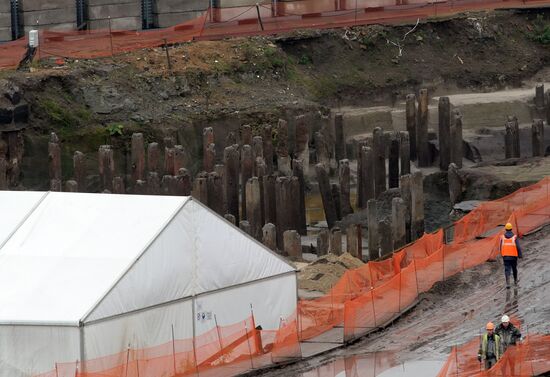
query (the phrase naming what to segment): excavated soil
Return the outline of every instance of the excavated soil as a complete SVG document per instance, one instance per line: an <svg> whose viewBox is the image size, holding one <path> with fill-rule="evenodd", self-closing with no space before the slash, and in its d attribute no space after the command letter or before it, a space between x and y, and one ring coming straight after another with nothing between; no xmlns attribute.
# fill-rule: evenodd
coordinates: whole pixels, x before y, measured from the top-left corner
<svg viewBox="0 0 550 377"><path fill-rule="evenodd" d="M336 284L348 269L353 269L361 267L364 263L347 252L339 256L333 254L329 254L321 257L314 262L300 269L298 275L298 285L299 289L328 293L332 287Z"/></svg>

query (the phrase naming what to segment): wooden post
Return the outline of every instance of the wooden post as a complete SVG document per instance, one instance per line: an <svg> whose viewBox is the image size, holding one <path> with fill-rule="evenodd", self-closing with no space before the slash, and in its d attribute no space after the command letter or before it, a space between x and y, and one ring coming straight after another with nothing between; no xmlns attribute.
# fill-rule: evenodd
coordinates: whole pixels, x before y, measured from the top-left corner
<svg viewBox="0 0 550 377"><path fill-rule="evenodd" d="M113 155L113 151L110 145L103 145L99 147L98 155L99 167L99 173L102 191L104 189L108 190L112 192L112 183L114 175L115 169L115 165Z"/></svg>
<svg viewBox="0 0 550 377"><path fill-rule="evenodd" d="M160 157L159 144L155 142L148 144L147 157L147 168L148 172L157 172L158 174L159 168L159 161Z"/></svg>
<svg viewBox="0 0 550 377"><path fill-rule="evenodd" d="M131 140L131 157L132 179L134 184L138 180L143 180L145 176L145 151L143 133L133 133Z"/></svg>
<svg viewBox="0 0 550 377"><path fill-rule="evenodd" d="M328 173L322 164L317 164L316 169L317 177L325 214L325 218L327 222L329 229L332 228L337 220L337 214L332 195L332 193L328 175Z"/></svg>
<svg viewBox="0 0 550 377"><path fill-rule="evenodd" d="M340 200L341 214L342 218L354 212L351 206L350 185L350 179L351 173L348 159L343 159L339 161L339 173L340 195Z"/></svg>
<svg viewBox="0 0 550 377"><path fill-rule="evenodd" d="M451 125L450 127L451 119L451 106L450 102L449 97L440 97L438 106L439 124L439 130L438 134L439 144L439 148L440 170L447 171L449 165L451 161Z"/></svg>
<svg viewBox="0 0 550 377"><path fill-rule="evenodd" d="M303 165L304 174L308 177L309 167L309 146L310 128L307 123L304 115L296 116L295 129L295 152L296 158L302 161Z"/></svg>
<svg viewBox="0 0 550 377"><path fill-rule="evenodd" d="M408 94L406 97L406 129L408 133L410 142L410 151L409 160L416 160L417 158L416 137L417 123L416 100L416 96L413 94Z"/></svg>
<svg viewBox="0 0 550 377"><path fill-rule="evenodd" d="M56 134L52 132L50 135L50 139L48 145L48 152L49 170L50 180L62 180L61 163L61 149L59 144L59 140Z"/></svg>
<svg viewBox="0 0 550 377"><path fill-rule="evenodd" d="M416 133L416 146L418 162L418 167L427 167L431 165L430 157L428 139L428 94L427 89L421 89L419 94L418 105L418 111L417 115L418 117Z"/></svg>

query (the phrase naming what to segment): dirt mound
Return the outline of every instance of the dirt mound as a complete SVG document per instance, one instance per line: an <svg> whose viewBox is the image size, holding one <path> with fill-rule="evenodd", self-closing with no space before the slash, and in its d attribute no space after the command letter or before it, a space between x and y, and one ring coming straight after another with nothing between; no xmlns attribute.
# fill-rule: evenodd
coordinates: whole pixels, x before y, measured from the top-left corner
<svg viewBox="0 0 550 377"><path fill-rule="evenodd" d="M364 264L362 261L354 257L350 253L345 253L340 256L329 254L320 258L316 261L308 265L301 269L298 274L299 288L310 291L317 291L327 293L339 280L342 277L346 270L358 268Z"/></svg>

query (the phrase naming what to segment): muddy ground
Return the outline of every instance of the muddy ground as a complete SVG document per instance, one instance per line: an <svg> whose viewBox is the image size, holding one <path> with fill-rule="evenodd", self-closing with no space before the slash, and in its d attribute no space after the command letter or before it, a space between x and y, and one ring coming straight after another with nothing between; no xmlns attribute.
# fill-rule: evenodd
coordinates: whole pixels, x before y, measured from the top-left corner
<svg viewBox="0 0 550 377"><path fill-rule="evenodd" d="M300 373L338 358L381 351L390 351L396 355L399 362L405 362L415 360L444 360L450 352L451 347L468 341L478 336L488 321L496 321L505 313L519 318L523 323L523 331L533 333L550 333L550 266L547 262L550 258L550 226L546 226L540 231L524 238L521 242L524 252L524 257L518 265L520 282L517 289L506 290L503 273L503 267L499 261L491 261L464 272L436 285L428 292L421 295L419 304L388 328L364 338L353 345L295 365L261 374L266 377L287 376L300 376Z"/></svg>

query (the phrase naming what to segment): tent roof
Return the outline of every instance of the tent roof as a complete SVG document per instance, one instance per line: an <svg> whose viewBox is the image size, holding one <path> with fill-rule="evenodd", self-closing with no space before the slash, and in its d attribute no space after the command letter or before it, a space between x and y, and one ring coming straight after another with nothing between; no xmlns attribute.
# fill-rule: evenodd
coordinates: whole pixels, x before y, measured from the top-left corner
<svg viewBox="0 0 550 377"><path fill-rule="evenodd" d="M0 190L0 211L2 214L0 217L0 247L18 227L26 217L34 208L46 194L45 192L27 192L21 191L13 192Z"/></svg>
<svg viewBox="0 0 550 377"><path fill-rule="evenodd" d="M21 193L6 193L0 197L0 209L12 201L18 201L21 207L13 213L21 215L28 207L32 212L0 249L0 286L10 288L0 290L0 324L39 324L76 325L97 307L115 288L119 283L123 285L133 281L135 295L139 296L141 288L137 287L142 279L132 279L132 269L147 271L143 276L153 275L150 295L155 296L155 283L164 286L173 283L167 279L174 278L182 285L197 285L197 280L175 278L175 272L167 275L162 283L158 283L158 273L152 274L150 269L139 266L153 261L160 252L174 247L172 242L157 242L165 231L171 235L164 239L173 241L176 228L166 231L174 219L187 212L185 217L192 220L202 218L209 223L213 221L209 216L220 219L204 206L195 204L191 206L185 205L192 200L187 197L90 194L49 192L33 210ZM214 280L213 284L199 283L204 289L191 288L187 290L180 289L176 299L233 284L264 278L294 270L291 266L256 244L254 252L268 255L270 268L262 270L258 273L247 273L244 269L250 270L250 265L243 266L242 277L217 280L216 270L223 270L226 261L219 259L214 267L209 263L207 273L202 275ZM225 228L229 233L238 231L237 239L234 234L230 239L242 243L248 237L225 221L219 221L223 228L203 226L194 238L209 239L219 237ZM199 253L205 259L210 250L185 249L180 246L178 250L164 251L164 255L189 254L189 261ZM131 302L138 302L140 307L146 307L151 300L141 300L134 298ZM201 265L183 266L181 257L177 262L185 269L201 269ZM149 259L145 256L152 244L153 250ZM169 269L170 259L163 261L165 269ZM180 220L179 225L190 224ZM199 245L209 242L194 242ZM250 257L243 255L240 260ZM122 307L121 312L128 311Z"/></svg>

